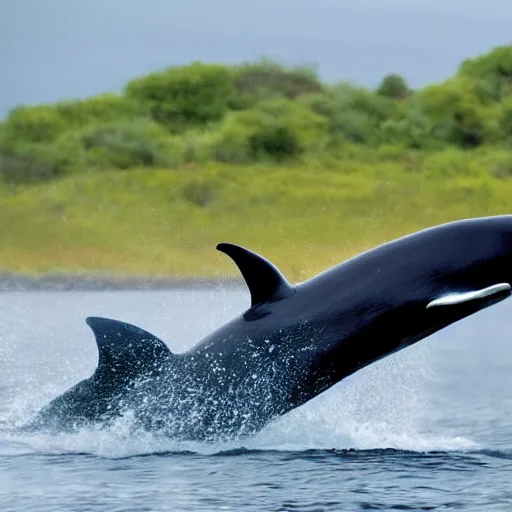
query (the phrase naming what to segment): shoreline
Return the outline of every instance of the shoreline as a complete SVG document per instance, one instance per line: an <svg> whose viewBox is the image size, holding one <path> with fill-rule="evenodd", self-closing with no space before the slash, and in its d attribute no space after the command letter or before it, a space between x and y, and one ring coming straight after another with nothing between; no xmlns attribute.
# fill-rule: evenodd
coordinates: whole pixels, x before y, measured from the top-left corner
<svg viewBox="0 0 512 512"><path fill-rule="evenodd" d="M209 289L243 289L244 283L241 278L196 277L182 278L135 276L89 275L75 274L44 274L36 276L6 272L0 272L0 292L45 291L151 291Z"/></svg>

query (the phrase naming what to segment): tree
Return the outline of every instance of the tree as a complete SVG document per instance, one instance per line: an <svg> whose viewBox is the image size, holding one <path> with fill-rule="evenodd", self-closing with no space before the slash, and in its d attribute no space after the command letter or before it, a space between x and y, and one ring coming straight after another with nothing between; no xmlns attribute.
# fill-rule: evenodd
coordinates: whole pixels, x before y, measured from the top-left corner
<svg viewBox="0 0 512 512"><path fill-rule="evenodd" d="M500 101L504 96L512 94L512 45L497 47L487 54L471 59L467 59L459 66L458 75L468 77L485 82L491 94L494 101Z"/></svg>
<svg viewBox="0 0 512 512"><path fill-rule="evenodd" d="M151 74L128 83L126 90L127 95L148 106L153 119L174 131L181 131L188 126L195 124L203 124L220 119L228 109L229 103L234 93L234 88L232 72L225 66L209 64L195 63L188 66L170 68L164 72Z"/></svg>
<svg viewBox="0 0 512 512"><path fill-rule="evenodd" d="M387 74L382 80L380 84L377 89L377 93L382 96L385 96L396 99L403 99L409 96L410 93L408 85L405 79L401 75L397 74Z"/></svg>

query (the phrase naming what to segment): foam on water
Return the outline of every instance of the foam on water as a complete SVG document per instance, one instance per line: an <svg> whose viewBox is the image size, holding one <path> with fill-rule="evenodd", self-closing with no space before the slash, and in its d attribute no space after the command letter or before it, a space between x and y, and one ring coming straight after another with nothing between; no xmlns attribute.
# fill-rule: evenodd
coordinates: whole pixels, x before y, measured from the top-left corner
<svg viewBox="0 0 512 512"><path fill-rule="evenodd" d="M425 345L420 345L383 360L359 372L303 406L274 421L253 437L224 443L179 442L137 429L129 412L107 428L83 429L75 433L48 434L44 433L21 434L15 429L30 418L38 408L63 390L42 385L35 394L33 388L28 392L26 387L18 386L8 403L2 404L2 421L0 432L0 455L23 455L29 453L55 454L74 453L91 454L102 457L125 457L164 452L192 452L206 455L240 449L301 451L315 449L393 449L422 452L427 451L473 450L480 447L473 441L464 437L445 434L431 422L430 394L428 384L434 377L429 370L429 352Z"/></svg>
<svg viewBox="0 0 512 512"><path fill-rule="evenodd" d="M317 449L357 449L362 450L391 448L401 450L422 451L475 449L478 445L470 439L443 434L431 420L430 390L427 384L435 377L429 370L427 346L414 347L377 363L348 378L337 386L298 409L279 419L259 433L251 442L251 447L294 450Z"/></svg>

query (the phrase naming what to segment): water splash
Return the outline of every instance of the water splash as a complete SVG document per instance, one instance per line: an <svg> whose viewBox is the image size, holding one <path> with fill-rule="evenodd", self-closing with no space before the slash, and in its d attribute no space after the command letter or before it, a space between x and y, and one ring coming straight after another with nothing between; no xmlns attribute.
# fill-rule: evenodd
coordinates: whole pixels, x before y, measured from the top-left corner
<svg viewBox="0 0 512 512"><path fill-rule="evenodd" d="M255 448L303 450L308 449L356 449L360 450L389 448L422 452L441 450L446 451L476 449L479 445L465 437L444 435L432 421L431 391L428 384L436 377L430 370L428 348L424 345L419 345L374 364L346 379L332 389L270 425L256 436L250 443Z"/></svg>
<svg viewBox="0 0 512 512"><path fill-rule="evenodd" d="M315 449L393 449L423 452L432 451L473 450L479 448L477 444L464 437L443 435L430 421L429 381L433 378L429 370L427 347L419 346L372 365L301 407L274 421L253 437L220 443L192 442L177 441L160 435L143 431L137 425L129 411L105 428L84 428L74 433L48 434L44 433L22 434L16 432L16 426L26 421L56 390L48 387L40 389L36 395L22 392L20 387L9 402L3 404L0 434L0 455L13 455L31 453L57 454L70 453L91 454L102 457L123 457L166 452L190 452L208 455L240 449L301 451Z"/></svg>
<svg viewBox="0 0 512 512"><path fill-rule="evenodd" d="M471 450L479 447L473 441L448 430L432 419L439 416L433 408L431 360L428 343L420 343L370 366L343 381L335 387L299 408L274 421L253 437L226 443L179 442L153 434L149 434L137 428L129 411L106 429L83 429L73 434L18 434L15 428L28 421L39 408L80 380L89 376L96 366L97 356L89 331L82 318L103 308L108 316L125 318L127 310L134 311L134 318L126 317L127 321L143 325L148 324L147 318L160 319L162 337L176 343L171 348L185 349L196 339L231 317L241 308L246 294L236 295L236 300L214 294L151 294L147 297L139 293L133 297L133 308L114 294L73 295L56 295L48 305L37 296L9 294L9 301L0 301L0 311L5 324L0 345L0 453L84 453L108 457L120 457L163 452L190 452L208 454L244 448L259 450L359 449L390 448L417 451L446 450ZM204 317L202 322L182 323L186 311L199 309L199 303ZM55 319L55 310L62 312L56 328L48 319ZM25 321L29 312L31 321Z"/></svg>

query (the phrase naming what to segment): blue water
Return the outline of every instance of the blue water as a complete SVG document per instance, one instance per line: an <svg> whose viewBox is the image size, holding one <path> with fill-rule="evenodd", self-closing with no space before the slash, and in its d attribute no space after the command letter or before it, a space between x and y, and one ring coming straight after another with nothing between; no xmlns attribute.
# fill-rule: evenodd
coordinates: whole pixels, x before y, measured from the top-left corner
<svg viewBox="0 0 512 512"><path fill-rule="evenodd" d="M110 316L140 325L164 339L175 352L193 345L200 337L247 307L248 296L244 291L171 291L167 292L0 293L0 511L217 511L272 511L433 510L512 511L512 345L510 333L511 301L506 301L458 323L408 349L364 369L302 407L276 421L250 440L225 444L180 443L135 431L128 416L107 430L83 430L75 434L44 434L20 435L13 427L29 418L42 404L94 370L97 356L94 339L83 319L89 315Z"/></svg>
<svg viewBox="0 0 512 512"><path fill-rule="evenodd" d="M451 76L463 59L489 51L492 46L511 43L512 3L508 0L451 0L259 0L255 1L215 0L1 0L0 5L0 119L16 104L50 102L66 98L83 97L109 90L120 90L130 78L165 67L199 60L231 63L256 59L264 54L290 64L315 64L326 80L350 80L373 87L388 72L402 73L415 88Z"/></svg>

